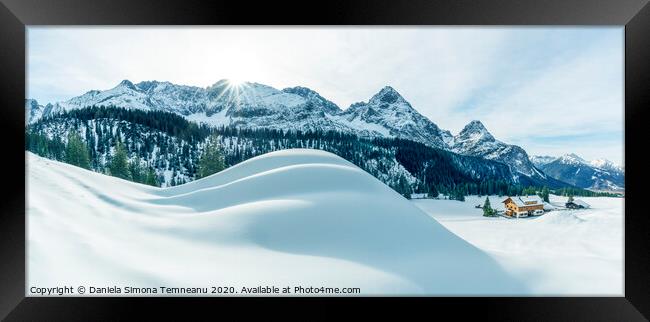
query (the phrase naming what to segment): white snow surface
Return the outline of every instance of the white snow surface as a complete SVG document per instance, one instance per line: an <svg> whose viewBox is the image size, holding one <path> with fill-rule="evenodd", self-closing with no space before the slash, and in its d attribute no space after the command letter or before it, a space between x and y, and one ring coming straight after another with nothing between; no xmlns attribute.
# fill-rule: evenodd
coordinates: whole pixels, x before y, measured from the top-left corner
<svg viewBox="0 0 650 322"><path fill-rule="evenodd" d="M551 196L551 208L559 209L540 216L516 219L483 217L482 210L473 207L484 203L485 197L470 196L463 202L448 200L412 200L414 204L426 212L451 231L492 256L511 274L525 282L531 295L550 296L623 296L624 276L623 253L624 247L623 230L624 215L622 198L580 197L591 205L591 209L577 210L562 209L567 197ZM490 196L491 206L496 209L503 210L505 206L500 202L507 197Z"/></svg>
<svg viewBox="0 0 650 322"><path fill-rule="evenodd" d="M354 165L333 154L317 150L295 149L270 153L248 160L212 176L183 185L167 188L157 188L134 183L96 173L27 153L27 227L28 250L27 286L51 287L62 285L156 287L190 287L233 286L238 290L242 287L270 286L359 287L362 294L413 295L511 295L530 293L526 280L540 278L539 274L530 276L512 275L489 255L459 237L385 185ZM593 238L611 238L597 233ZM590 269L585 275L595 275ZM541 243L534 239L525 242Z"/></svg>

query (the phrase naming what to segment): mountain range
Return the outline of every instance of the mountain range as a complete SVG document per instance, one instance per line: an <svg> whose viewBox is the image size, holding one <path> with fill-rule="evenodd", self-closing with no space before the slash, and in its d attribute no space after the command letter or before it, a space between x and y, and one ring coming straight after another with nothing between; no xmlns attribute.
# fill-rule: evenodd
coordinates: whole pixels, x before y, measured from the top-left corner
<svg viewBox="0 0 650 322"><path fill-rule="evenodd" d="M319 131L336 131L368 138L378 137L407 139L440 149L463 155L473 156L504 163L510 168L514 182L519 182L522 175L537 183L557 185L555 176L549 177L532 162L523 148L505 143L494 138L480 121L475 120L466 125L461 132L454 136L450 131L444 130L413 108L409 102L390 86L385 86L367 101L353 104L344 110L315 91L305 87L295 87L279 90L267 85L248 82L236 86L227 80L221 80L205 88L154 81L144 81L135 84L128 80L124 80L115 87L104 91L92 90L66 101L40 105L34 100L26 99L26 121L30 124L42 118L66 111L92 106L115 106L133 109L171 112L182 116L188 120L213 126L234 126L240 128L262 128L282 130Z"/></svg>
<svg viewBox="0 0 650 322"><path fill-rule="evenodd" d="M623 191L625 184L623 168L606 159L600 159L588 161L575 154L566 154L560 157L540 156L534 156L530 158L538 168L548 175L554 178L571 184L581 188L600 191L612 191L616 192Z"/></svg>

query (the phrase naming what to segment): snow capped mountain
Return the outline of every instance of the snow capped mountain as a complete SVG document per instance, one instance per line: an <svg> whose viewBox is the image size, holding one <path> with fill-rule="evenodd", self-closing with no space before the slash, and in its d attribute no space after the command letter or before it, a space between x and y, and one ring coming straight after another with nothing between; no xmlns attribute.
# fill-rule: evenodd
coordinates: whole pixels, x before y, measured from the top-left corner
<svg viewBox="0 0 650 322"><path fill-rule="evenodd" d="M613 171L624 172L624 168L609 160L602 158L588 161L573 153L569 153L559 157L547 156L531 156L530 159L536 166L540 167L546 164L550 163L559 159L562 163L569 164L584 164L589 165L596 168Z"/></svg>
<svg viewBox="0 0 650 322"><path fill-rule="evenodd" d="M530 156L529 158L534 165L539 168L540 167L551 162L552 162L557 159L557 157L549 156Z"/></svg>
<svg viewBox="0 0 650 322"><path fill-rule="evenodd" d="M467 124L459 134L454 137L451 150L460 154L475 156L504 163L508 165L513 170L513 174L520 173L532 178L537 178L543 180L547 179L545 174L535 168L534 164L530 161L525 150L518 146L514 145L509 145L494 138L480 121L474 120Z"/></svg>
<svg viewBox="0 0 650 322"><path fill-rule="evenodd" d="M309 88L295 87L279 90L267 85L249 82L233 86L228 80L221 80L206 88L173 84L168 82L146 81L135 84L128 80L124 80L113 88L105 91L92 90L82 95L63 102L56 103L47 111L35 111L27 117L31 122L55 112L97 105L112 105L129 109L160 110L176 113L196 122L219 126L224 125L232 125L240 127L261 127L288 130L331 130L357 134L368 137L397 137L406 138L439 148L448 149L448 143L452 138L451 132L441 130L438 126L419 113L392 87L386 86L367 102L357 103L343 111L335 104Z"/></svg>
<svg viewBox="0 0 650 322"><path fill-rule="evenodd" d="M383 88L366 102L355 103L345 110L323 97L315 91L305 87L295 87L279 90L267 85L248 82L237 85L225 79L205 88L155 81L144 81L135 84L125 79L113 88L104 91L92 90L66 101L43 106L32 100L26 100L26 116L30 124L40 119L63 111L91 106L113 106L134 109L171 112L183 116L188 120L213 126L232 126L242 128L264 128L280 130L321 131L335 131L367 137L396 137L414 141L460 154L492 160L508 165L515 181L520 181L520 174L532 179L532 184L558 186L558 182L548 182L549 178L542 172L538 170L521 147L504 143L494 138L480 121L472 121L456 136L438 126L413 108L410 103L389 85ZM566 162L585 163L576 156L564 156ZM548 156L545 160L534 158L538 165L552 162ZM607 167L611 164L601 160L595 168Z"/></svg>
<svg viewBox="0 0 650 322"><path fill-rule="evenodd" d="M324 98L318 93L308 88L299 86L295 87L282 89L283 92L298 95L306 99L310 104L314 104L316 106L320 106L324 112L332 115L337 114L341 111L340 107L334 103Z"/></svg>
<svg viewBox="0 0 650 322"><path fill-rule="evenodd" d="M437 125L419 113L392 87L385 86L367 102L355 103L340 115L343 121L353 128L359 129L367 135L375 135L389 137L396 137L409 139L439 148L447 149L448 147L446 142L451 136L450 132L441 130Z"/></svg>
<svg viewBox="0 0 650 322"><path fill-rule="evenodd" d="M599 159L591 161L587 161L576 154L571 153L564 155L544 164L538 165L545 173L554 178L577 186L582 188L601 191L624 191L624 174L623 169L612 162L604 159Z"/></svg>
<svg viewBox="0 0 650 322"><path fill-rule="evenodd" d="M288 88L281 91L269 86L257 83L247 83L235 85L226 80L221 80L206 88L173 84L169 82L146 81L135 84L126 79L113 88L105 91L92 90L82 95L63 102L56 103L48 110L41 112L36 111L28 116L30 123L56 112L96 105L112 105L129 109L160 110L179 114L190 120L211 125L233 125L241 127L261 127L290 130L335 130L349 133L355 131L330 116L340 112L340 108L314 91L303 87Z"/></svg>
<svg viewBox="0 0 650 322"><path fill-rule="evenodd" d="M596 159L589 162L589 164L596 168L599 168L605 170L624 172L624 168L618 165L613 162L603 158L600 159Z"/></svg>
<svg viewBox="0 0 650 322"><path fill-rule="evenodd" d="M588 162L574 153L570 153L560 156L558 159L558 161L564 164L570 165L574 165L587 164Z"/></svg>
<svg viewBox="0 0 650 322"><path fill-rule="evenodd" d="M44 106L39 104L36 100L32 99L25 99L25 123L30 124L35 122L44 116L53 115L63 111L63 109L58 103L54 105L50 103Z"/></svg>

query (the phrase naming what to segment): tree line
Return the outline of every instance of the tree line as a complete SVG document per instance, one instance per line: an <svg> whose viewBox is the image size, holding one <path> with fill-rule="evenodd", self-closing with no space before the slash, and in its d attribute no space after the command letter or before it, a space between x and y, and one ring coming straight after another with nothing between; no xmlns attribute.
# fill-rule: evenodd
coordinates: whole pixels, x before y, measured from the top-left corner
<svg viewBox="0 0 650 322"><path fill-rule="evenodd" d="M242 128L231 126L210 127L190 122L180 116L169 112L135 110L109 106L94 106L68 111L41 119L26 128L26 149L40 155L137 182L158 186L182 184L211 174L256 156L277 150L293 148L312 148L332 152L360 167L406 197L413 193L426 192L433 196L443 193L453 199L464 200L465 195L516 195L541 192L544 187L525 187L513 181L507 165L479 158L459 155L409 140L393 138L362 138L352 134L333 131L288 131L264 128ZM572 189L573 195L592 195L586 189Z"/></svg>

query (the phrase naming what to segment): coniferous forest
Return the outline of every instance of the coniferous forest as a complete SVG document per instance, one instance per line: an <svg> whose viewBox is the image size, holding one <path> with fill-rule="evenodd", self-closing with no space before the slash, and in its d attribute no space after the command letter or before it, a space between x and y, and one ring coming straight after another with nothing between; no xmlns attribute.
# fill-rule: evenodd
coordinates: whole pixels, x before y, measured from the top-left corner
<svg viewBox="0 0 650 322"><path fill-rule="evenodd" d="M293 148L307 148L324 150L336 154L360 167L407 198L412 193L427 193L431 196L437 196L441 193L452 199L463 200L465 195L511 195L543 193L544 187L534 187L534 183L515 180L508 167L502 163L453 153L408 140L387 138L361 138L356 135L330 131L286 131L270 129L245 129L234 127L210 127L190 122L176 114L159 111L130 110L117 107L94 106L69 111L44 118L27 126L25 134L25 149L38 155L136 182L162 187L178 185L206 176L253 157L277 150ZM586 195L601 195L603 194L572 187L553 187L559 194Z"/></svg>

